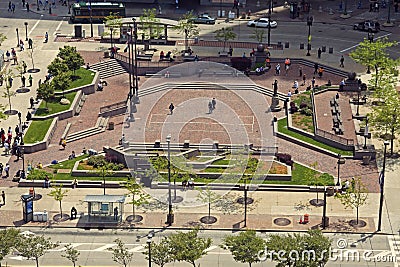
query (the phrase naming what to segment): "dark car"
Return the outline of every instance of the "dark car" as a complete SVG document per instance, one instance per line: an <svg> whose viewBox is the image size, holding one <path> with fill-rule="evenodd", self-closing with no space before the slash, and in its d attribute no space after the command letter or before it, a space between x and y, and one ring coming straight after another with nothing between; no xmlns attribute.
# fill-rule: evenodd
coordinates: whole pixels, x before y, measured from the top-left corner
<svg viewBox="0 0 400 267"><path fill-rule="evenodd" d="M204 15L200 15L195 18L190 19L191 22L198 24L215 24L215 18L210 17L209 15L203 14Z"/></svg>
<svg viewBox="0 0 400 267"><path fill-rule="evenodd" d="M353 28L354 30L358 30L372 32L378 32L380 29L380 24L377 22L372 21L368 20L354 24Z"/></svg>

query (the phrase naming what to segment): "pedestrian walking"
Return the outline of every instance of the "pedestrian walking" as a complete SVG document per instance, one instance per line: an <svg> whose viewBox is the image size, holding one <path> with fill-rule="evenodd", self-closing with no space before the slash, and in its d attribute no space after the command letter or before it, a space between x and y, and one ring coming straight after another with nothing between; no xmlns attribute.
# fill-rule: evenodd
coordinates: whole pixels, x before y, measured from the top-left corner
<svg viewBox="0 0 400 267"><path fill-rule="evenodd" d="M29 75L28 79L29 83L29 87L32 87L33 79L32 75Z"/></svg>
<svg viewBox="0 0 400 267"><path fill-rule="evenodd" d="M2 86L4 82L4 75L2 74L0 74L0 86Z"/></svg>
<svg viewBox="0 0 400 267"><path fill-rule="evenodd" d="M318 69L318 74L320 78L323 76L324 69L321 67Z"/></svg>
<svg viewBox="0 0 400 267"><path fill-rule="evenodd" d="M13 56L14 64L14 65L18 65L18 60L17 55L15 55Z"/></svg>
<svg viewBox="0 0 400 267"><path fill-rule="evenodd" d="M22 61L23 71L25 73L26 73L27 67L27 65L25 61Z"/></svg>
<svg viewBox="0 0 400 267"><path fill-rule="evenodd" d="M215 110L216 106L216 100L214 97L211 102L212 102L212 109Z"/></svg>
<svg viewBox="0 0 400 267"><path fill-rule="evenodd" d="M7 49L6 53L7 61L8 63L10 61L10 57L11 55L9 51Z"/></svg>
<svg viewBox="0 0 400 267"><path fill-rule="evenodd" d="M117 221L118 219L118 207L115 207L114 210L114 220Z"/></svg>
<svg viewBox="0 0 400 267"><path fill-rule="evenodd" d="M173 113L174 108L175 108L172 102L169 106L170 115L174 114Z"/></svg>
<svg viewBox="0 0 400 267"><path fill-rule="evenodd" d="M3 203L4 206L6 204L5 200L6 200L5 192L3 190L1 194L1 195Z"/></svg>
<svg viewBox="0 0 400 267"><path fill-rule="evenodd" d="M317 54L318 52L318 57L320 60L322 52L321 48L319 48Z"/></svg>
<svg viewBox="0 0 400 267"><path fill-rule="evenodd" d="M29 102L30 100L30 109L33 109L34 105L34 98L32 97L31 96Z"/></svg>
<svg viewBox="0 0 400 267"><path fill-rule="evenodd" d="M231 45L229 48L229 51L228 53L231 57L233 54L233 49Z"/></svg>
<svg viewBox="0 0 400 267"><path fill-rule="evenodd" d="M315 77L313 77L311 82L312 84L312 88L316 87L315 86Z"/></svg>
<svg viewBox="0 0 400 267"><path fill-rule="evenodd" d="M301 66L299 68L299 77L302 77L303 75L303 70Z"/></svg>
<svg viewBox="0 0 400 267"><path fill-rule="evenodd" d="M21 76L22 87L25 87L26 83L26 78L23 74L23 76Z"/></svg>
<svg viewBox="0 0 400 267"><path fill-rule="evenodd" d="M28 13L30 11L30 7L29 3L26 3L26 9Z"/></svg>
<svg viewBox="0 0 400 267"><path fill-rule="evenodd" d="M15 13L15 5L16 4L12 3L12 12Z"/></svg>
<svg viewBox="0 0 400 267"><path fill-rule="evenodd" d="M342 55L340 59L340 67L344 67L344 56Z"/></svg>
<svg viewBox="0 0 400 267"><path fill-rule="evenodd" d="M4 169L6 176L7 179L9 176L10 167L8 163L6 163L6 165Z"/></svg>
<svg viewBox="0 0 400 267"><path fill-rule="evenodd" d="M302 80L303 78L303 85L302 83L303 87L306 83L306 74L303 74Z"/></svg>
<svg viewBox="0 0 400 267"><path fill-rule="evenodd" d="M212 114L213 108L212 102L210 101L208 102L208 106L209 112L207 113Z"/></svg>
<svg viewBox="0 0 400 267"><path fill-rule="evenodd" d="M28 49L32 49L33 41L31 38L29 38L28 43Z"/></svg>
<svg viewBox="0 0 400 267"><path fill-rule="evenodd" d="M275 68L276 73L275 74L279 76L280 74L280 64L278 63Z"/></svg>
<svg viewBox="0 0 400 267"><path fill-rule="evenodd" d="M8 12L11 12L12 10L12 3L13 2L9 1L8 8Z"/></svg>
<svg viewBox="0 0 400 267"><path fill-rule="evenodd" d="M10 77L8 78L9 86L12 87L13 79L14 78Z"/></svg>
<svg viewBox="0 0 400 267"><path fill-rule="evenodd" d="M314 66L314 74L317 74L318 73L318 69L319 67L318 63L315 63Z"/></svg>
<svg viewBox="0 0 400 267"><path fill-rule="evenodd" d="M66 139L65 138L61 138L59 143L61 146L63 150L65 150L67 143Z"/></svg>

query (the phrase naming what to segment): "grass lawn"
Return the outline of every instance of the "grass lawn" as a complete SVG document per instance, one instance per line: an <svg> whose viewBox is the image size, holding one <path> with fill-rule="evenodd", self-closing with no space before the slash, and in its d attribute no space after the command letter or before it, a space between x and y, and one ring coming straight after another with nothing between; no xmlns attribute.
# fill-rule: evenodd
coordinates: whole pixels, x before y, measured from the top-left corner
<svg viewBox="0 0 400 267"><path fill-rule="evenodd" d="M32 122L24 136L24 143L29 144L31 144L42 141L44 138L53 120L52 117L51 119L35 121L32 121Z"/></svg>
<svg viewBox="0 0 400 267"><path fill-rule="evenodd" d="M95 74L95 73L91 71L84 68L79 68L81 69L76 70L75 75L76 77L80 77L79 78L72 81L69 86L68 89L70 89L86 85L91 84L94 78Z"/></svg>
<svg viewBox="0 0 400 267"><path fill-rule="evenodd" d="M295 132L291 131L287 129L287 118L282 119L278 120L278 131L284 134L288 135L292 137L300 140L307 143L314 145L332 152L338 154L349 156L353 155L353 151L348 151L335 148L326 144L319 142L311 138Z"/></svg>
<svg viewBox="0 0 400 267"><path fill-rule="evenodd" d="M56 169L72 169L75 163L76 162L85 158L87 158L90 156L87 154L83 155L82 155L70 160L65 160L67 161L60 162L56 164L50 165L49 168Z"/></svg>
<svg viewBox="0 0 400 267"><path fill-rule="evenodd" d="M46 110L46 102L42 101L39 107L35 112L35 116L44 116L56 113L67 110L69 109L76 95L76 92L72 92L64 95L69 100L71 104L69 105L62 105L59 103L62 97L63 96L59 96L55 97L47 103L48 110Z"/></svg>

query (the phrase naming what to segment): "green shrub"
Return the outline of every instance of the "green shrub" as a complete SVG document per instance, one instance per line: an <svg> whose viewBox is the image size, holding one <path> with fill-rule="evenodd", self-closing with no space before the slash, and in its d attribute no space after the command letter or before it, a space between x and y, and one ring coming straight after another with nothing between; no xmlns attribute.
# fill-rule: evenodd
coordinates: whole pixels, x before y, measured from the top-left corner
<svg viewBox="0 0 400 267"><path fill-rule="evenodd" d="M107 162L104 155L95 155L97 156L93 156L89 157L89 158L87 162L88 165L93 166L93 168L98 168L102 166L107 164Z"/></svg>
<svg viewBox="0 0 400 267"><path fill-rule="evenodd" d="M46 170L38 169L33 169L29 174L27 178L27 179L32 180L45 180L45 177L48 176L50 180L54 177L53 176L52 174L45 171Z"/></svg>

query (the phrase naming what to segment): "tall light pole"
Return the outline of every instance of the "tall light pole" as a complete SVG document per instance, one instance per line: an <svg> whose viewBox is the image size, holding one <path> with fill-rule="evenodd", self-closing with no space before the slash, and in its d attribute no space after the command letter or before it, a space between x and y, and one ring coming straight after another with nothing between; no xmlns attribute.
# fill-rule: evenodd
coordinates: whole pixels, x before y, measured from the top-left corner
<svg viewBox="0 0 400 267"><path fill-rule="evenodd" d="M27 29L28 25L28 22L24 22L25 28L25 33L26 37L25 41L28 41L28 33Z"/></svg>
<svg viewBox="0 0 400 267"><path fill-rule="evenodd" d="M92 11L92 7L91 0L89 0L90 17L90 25L91 33L91 37L93 37L93 22Z"/></svg>
<svg viewBox="0 0 400 267"><path fill-rule="evenodd" d="M388 6L388 12L387 21L384 26L393 26L393 23L392 25L390 16L391 10L392 1L391 0L387 0Z"/></svg>
<svg viewBox="0 0 400 267"><path fill-rule="evenodd" d="M386 156L387 146L389 145L389 141L385 140L384 143L384 150L383 167L381 172L379 176L380 194L380 195L379 216L378 221L377 231L381 231L382 213L383 209L384 193L384 184L385 172L386 160Z"/></svg>
<svg viewBox="0 0 400 267"><path fill-rule="evenodd" d="M310 55L311 45L311 27L313 22L313 18L312 16L308 16L307 18L308 34L308 39L307 52L306 56L310 56L311 54Z"/></svg>
<svg viewBox="0 0 400 267"><path fill-rule="evenodd" d="M151 265L152 260L151 255L151 249L152 239L154 235L154 231L150 231L148 235L147 236L147 242L146 240L148 247L148 266L151 267L152 263Z"/></svg>
<svg viewBox="0 0 400 267"><path fill-rule="evenodd" d="M359 112L360 100L361 88L358 89L357 100L357 107L356 116L359 116Z"/></svg>
<svg viewBox="0 0 400 267"><path fill-rule="evenodd" d="M167 145L167 149L168 167L168 206L167 223L170 227L171 226L174 220L173 215L172 207L171 188L171 175L170 156L170 146L171 136L170 134L166 137Z"/></svg>
<svg viewBox="0 0 400 267"><path fill-rule="evenodd" d="M40 11L39 4L39 0L35 0L37 1L37 11Z"/></svg>
<svg viewBox="0 0 400 267"><path fill-rule="evenodd" d="M363 149L367 149L367 139L369 135L368 124L368 117L366 117L366 122L364 134L364 144Z"/></svg>
<svg viewBox="0 0 400 267"><path fill-rule="evenodd" d="M244 179L244 183L245 181L244 188L244 227L247 227L247 194L248 190L247 185L247 181L246 183L247 179L245 177Z"/></svg>
<svg viewBox="0 0 400 267"><path fill-rule="evenodd" d="M19 39L19 32L18 28L16 28L17 42L17 46L18 48L20 44Z"/></svg>
<svg viewBox="0 0 400 267"><path fill-rule="evenodd" d="M345 162L345 158L343 158L341 154L338 154L337 167L338 170L337 175L337 181L336 186L340 186L340 165L344 164Z"/></svg>
<svg viewBox="0 0 400 267"><path fill-rule="evenodd" d="M272 0L270 0L269 6L268 19L268 46L270 46L270 42L271 28L271 24L270 26L271 21L272 5Z"/></svg>

